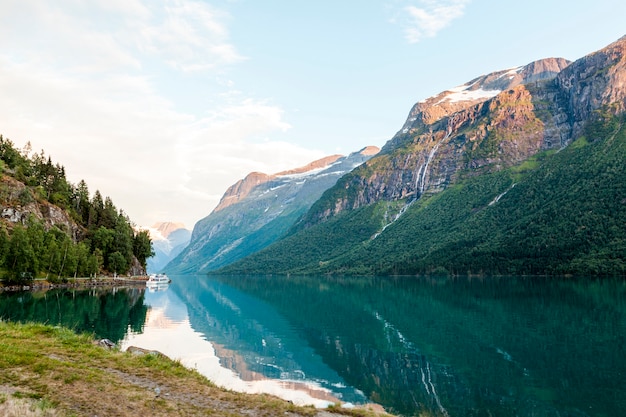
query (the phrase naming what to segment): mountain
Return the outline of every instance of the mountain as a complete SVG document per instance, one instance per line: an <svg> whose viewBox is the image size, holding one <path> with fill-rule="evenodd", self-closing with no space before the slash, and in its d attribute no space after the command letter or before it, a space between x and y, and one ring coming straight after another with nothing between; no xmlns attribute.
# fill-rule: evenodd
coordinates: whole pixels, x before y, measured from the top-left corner
<svg viewBox="0 0 626 417"><path fill-rule="evenodd" d="M256 172L251 173L228 189L213 212L195 225L189 246L164 269L169 273L193 273L212 270L228 264L264 248L278 239L306 212L315 201L343 175L369 159L380 150L375 147L368 147L347 156L336 155L324 158L300 168L270 175Z"/></svg>
<svg viewBox="0 0 626 417"><path fill-rule="evenodd" d="M571 63L562 59L541 60L519 68L494 72L414 105L404 125L376 156L346 175L322 195L285 238L257 254L219 271L226 273L334 273L363 274L471 273L486 274L526 273L537 274L623 274L626 270L626 207L626 174L623 161L626 157L624 123L626 100L626 36L605 48Z"/></svg>
<svg viewBox="0 0 626 417"><path fill-rule="evenodd" d="M147 260L147 273L153 273L159 272L188 245L191 238L191 231L185 228L185 224L170 222L161 222L155 224L148 229L153 244L153 248L155 255Z"/></svg>

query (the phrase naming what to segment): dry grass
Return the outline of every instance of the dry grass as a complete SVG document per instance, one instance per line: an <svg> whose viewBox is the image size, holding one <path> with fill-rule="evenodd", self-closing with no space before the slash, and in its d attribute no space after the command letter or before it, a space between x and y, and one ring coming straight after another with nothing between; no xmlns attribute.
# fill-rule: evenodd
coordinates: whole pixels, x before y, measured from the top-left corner
<svg viewBox="0 0 626 417"><path fill-rule="evenodd" d="M369 410L318 410L311 407L299 407L271 396L242 394L218 388L198 373L164 357L152 355L134 355L96 346L89 336L76 334L66 329L34 324L20 325L0 322L0 416L160 416L296 416L331 416L341 414L357 416L374 416L379 414Z"/></svg>

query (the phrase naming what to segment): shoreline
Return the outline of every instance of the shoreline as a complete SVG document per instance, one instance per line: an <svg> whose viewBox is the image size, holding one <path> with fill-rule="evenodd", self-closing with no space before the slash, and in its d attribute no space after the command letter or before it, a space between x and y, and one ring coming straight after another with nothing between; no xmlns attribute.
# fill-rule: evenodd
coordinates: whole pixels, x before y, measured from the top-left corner
<svg viewBox="0 0 626 417"><path fill-rule="evenodd" d="M3 341L0 351L0 367L3 371L0 377L0 415L21 402L33 409L40 409L42 413L33 415L76 416L109 415L132 417L139 415L166 416L174 414L192 416L212 415L226 417L236 415L303 417L338 417L342 416L365 417L391 416L372 407L344 409L338 403L323 409L296 405L269 394L243 394L220 388L200 373L162 355L149 351L121 351L99 342L87 334L78 334L66 328L33 323L19 324L0 320L0 337Z"/></svg>
<svg viewBox="0 0 626 417"><path fill-rule="evenodd" d="M8 285L0 284L0 292L35 291L57 289L84 288L106 287L107 286L113 287L118 286L144 286L148 278L147 274L142 276L123 277L119 276L115 277L111 276L101 276L94 278L67 278L67 282L55 283L50 282L45 279L36 279L29 285Z"/></svg>

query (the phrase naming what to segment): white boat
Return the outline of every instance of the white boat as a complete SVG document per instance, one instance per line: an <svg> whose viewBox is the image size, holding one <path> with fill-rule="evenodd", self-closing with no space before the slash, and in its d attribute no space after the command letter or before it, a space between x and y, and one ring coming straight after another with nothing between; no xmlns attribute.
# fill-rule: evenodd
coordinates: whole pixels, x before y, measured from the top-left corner
<svg viewBox="0 0 626 417"><path fill-rule="evenodd" d="M167 275L163 274L151 274L146 282L146 286L151 288L162 287L167 286L171 281Z"/></svg>

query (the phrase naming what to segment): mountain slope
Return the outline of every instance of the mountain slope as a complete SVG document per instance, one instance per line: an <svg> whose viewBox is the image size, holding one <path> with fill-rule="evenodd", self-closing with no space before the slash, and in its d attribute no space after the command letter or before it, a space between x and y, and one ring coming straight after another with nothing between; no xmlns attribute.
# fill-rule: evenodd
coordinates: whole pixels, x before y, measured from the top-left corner
<svg viewBox="0 0 626 417"><path fill-rule="evenodd" d="M415 106L402 130L384 147L380 154L342 178L318 200L288 238L253 256L224 270L230 273L359 273L404 274L441 272L466 273L623 273L623 240L625 236L622 183L626 179L619 161L624 159L622 116L626 101L626 37L565 67L560 72L540 71L523 84L512 85L501 93L473 93L465 105L441 110L447 96L459 97L460 88ZM482 83L514 72L501 71L466 84L477 90L488 91ZM540 61L530 65L536 68L559 68ZM607 261L602 266L596 265L594 259ZM567 146L581 136L575 147Z"/></svg>
<svg viewBox="0 0 626 417"><path fill-rule="evenodd" d="M353 169L377 153L378 149L374 147L368 147L345 158L337 155L316 161L304 167L271 175L259 173L252 173L229 188L218 205L210 215L198 222L194 228L189 246L164 269L169 273L187 273L211 270L228 264L264 248L278 239L302 216L327 188L332 186L340 176Z"/></svg>
<svg viewBox="0 0 626 417"><path fill-rule="evenodd" d="M162 222L153 225L149 230L151 239L153 243L154 255L147 260L147 273L153 273L160 272L168 263L184 250L184 248L188 245L191 238L191 231L185 228L184 224L180 223L166 222Z"/></svg>

